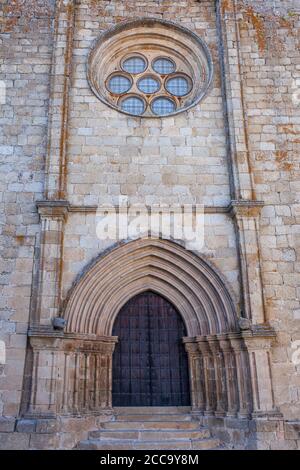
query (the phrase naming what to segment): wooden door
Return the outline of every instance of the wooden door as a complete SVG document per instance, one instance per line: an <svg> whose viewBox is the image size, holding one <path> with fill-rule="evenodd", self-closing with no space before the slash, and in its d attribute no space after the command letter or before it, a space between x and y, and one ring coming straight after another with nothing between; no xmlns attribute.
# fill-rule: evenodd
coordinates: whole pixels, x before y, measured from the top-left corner
<svg viewBox="0 0 300 470"><path fill-rule="evenodd" d="M120 311L114 325L113 334L119 338L113 357L113 406L185 406L190 404L188 369L187 356L181 338L186 335L185 327L181 317L172 304L162 297L152 292L145 292L131 299Z"/></svg>

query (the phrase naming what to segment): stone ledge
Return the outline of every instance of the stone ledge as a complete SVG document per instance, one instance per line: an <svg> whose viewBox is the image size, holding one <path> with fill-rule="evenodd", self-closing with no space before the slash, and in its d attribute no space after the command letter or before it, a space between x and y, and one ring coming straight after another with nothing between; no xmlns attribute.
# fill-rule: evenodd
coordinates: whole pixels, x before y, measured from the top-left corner
<svg viewBox="0 0 300 470"><path fill-rule="evenodd" d="M61 209L62 212L85 213L95 213L99 210L99 206L95 205L72 205L69 201L65 200L41 200L36 202L36 205L38 209L38 212L44 215L57 215ZM204 213L208 214L229 213L231 209L231 205L203 205ZM101 210L116 212L127 210L130 206L114 205L108 205L106 206L100 206ZM149 205L141 205L149 209L152 207Z"/></svg>

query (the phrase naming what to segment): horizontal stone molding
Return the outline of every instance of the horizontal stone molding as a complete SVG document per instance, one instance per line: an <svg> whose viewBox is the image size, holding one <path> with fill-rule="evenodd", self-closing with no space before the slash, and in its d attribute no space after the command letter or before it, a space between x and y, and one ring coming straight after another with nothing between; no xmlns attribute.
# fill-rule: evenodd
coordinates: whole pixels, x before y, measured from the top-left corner
<svg viewBox="0 0 300 470"><path fill-rule="evenodd" d="M81 213L94 213L96 214L99 209L102 209L102 206L92 205L74 205L70 203L66 200L41 200L36 203L39 213L44 216L48 215L50 217L61 212ZM219 206L217 205L203 205L204 213L210 214L219 213L225 213L225 214L230 212L230 205ZM128 206L110 205L105 206L105 210L119 211L123 210ZM148 210L152 207L147 205L145 206Z"/></svg>

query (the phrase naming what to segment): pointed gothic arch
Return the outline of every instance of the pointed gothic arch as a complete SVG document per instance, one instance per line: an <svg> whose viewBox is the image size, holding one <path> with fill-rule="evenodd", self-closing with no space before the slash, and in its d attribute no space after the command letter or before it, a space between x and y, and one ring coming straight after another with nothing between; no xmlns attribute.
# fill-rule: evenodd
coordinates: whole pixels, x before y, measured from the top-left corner
<svg viewBox="0 0 300 470"><path fill-rule="evenodd" d="M147 290L151 290L163 296L175 305L183 317L189 336L208 335L238 331L238 319L233 298L224 280L213 266L201 257L177 244L169 241L156 239L140 239L119 246L94 262L92 266L85 272L72 289L63 315L67 322L67 332L74 333L93 334L99 336L111 336L113 323L121 307L133 296Z"/></svg>

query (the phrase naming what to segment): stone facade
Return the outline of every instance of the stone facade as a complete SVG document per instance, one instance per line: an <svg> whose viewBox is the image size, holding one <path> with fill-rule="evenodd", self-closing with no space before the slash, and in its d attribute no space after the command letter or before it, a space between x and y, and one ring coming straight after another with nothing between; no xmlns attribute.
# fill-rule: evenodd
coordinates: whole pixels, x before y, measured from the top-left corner
<svg viewBox="0 0 300 470"><path fill-rule="evenodd" d="M298 363L300 334L299 229L300 222L299 179L299 144L300 112L299 9L296 0L195 0L123 1L67 0L19 1L1 3L1 76L7 93L0 112L1 134L1 294L0 333L6 347L6 361L0 365L0 446L4 448L72 448L102 421L111 418L111 360L116 339L110 334L114 317L124 302L141 290L152 288L165 295L178 308L188 326L188 336L184 339L189 359L193 414L227 445L236 448L300 448L300 367ZM121 22L146 18L175 22L202 37L213 57L214 77L207 96L200 104L175 116L155 119L126 116L105 105L92 93L87 78L88 56L100 34ZM190 252L176 243L163 240L124 240L119 245L96 237L97 207L102 204L119 204L121 195L131 204L204 204L205 244L199 253ZM59 316L67 320L65 331L54 329L53 320ZM204 284L214 307L206 310L201 289ZM208 328L201 329L201 311L206 312ZM85 374L98 374L97 381L87 380ZM101 311L98 319L90 294ZM96 278L103 289L97 292ZM189 294L187 285L196 287Z"/></svg>

